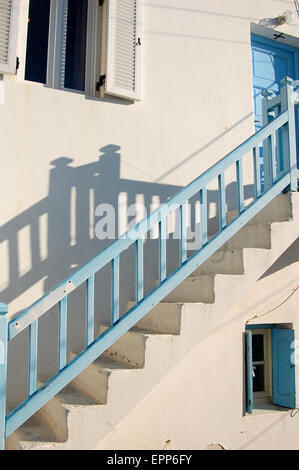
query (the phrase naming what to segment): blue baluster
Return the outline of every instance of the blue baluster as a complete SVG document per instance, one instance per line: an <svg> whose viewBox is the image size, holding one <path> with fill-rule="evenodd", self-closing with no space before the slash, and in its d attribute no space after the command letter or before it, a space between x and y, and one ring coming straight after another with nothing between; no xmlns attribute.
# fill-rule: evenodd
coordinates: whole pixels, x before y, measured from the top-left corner
<svg viewBox="0 0 299 470"><path fill-rule="evenodd" d="M86 346L89 346L94 340L94 293L95 281L94 274L87 279L86 284L86 325L85 329L86 335Z"/></svg>
<svg viewBox="0 0 299 470"><path fill-rule="evenodd" d="M243 163L241 159L236 162L236 167L237 185L238 205L238 213L239 215L243 212L244 208L244 194L243 175Z"/></svg>
<svg viewBox="0 0 299 470"><path fill-rule="evenodd" d="M37 364L38 342L38 320L36 320L29 326L29 335L28 368L28 393L29 397L35 393L37 389Z"/></svg>
<svg viewBox="0 0 299 470"><path fill-rule="evenodd" d="M218 177L218 196L219 216L219 230L221 230L226 227L226 203L225 184L225 180L224 173L221 173Z"/></svg>
<svg viewBox="0 0 299 470"><path fill-rule="evenodd" d="M201 247L205 245L207 243L208 239L208 210L207 195L207 191L206 187L200 190L200 245Z"/></svg>
<svg viewBox="0 0 299 470"><path fill-rule="evenodd" d="M67 301L69 300L65 296L59 303L59 333L58 356L58 365L59 371L63 369L66 365L67 359Z"/></svg>
<svg viewBox="0 0 299 470"><path fill-rule="evenodd" d="M180 226L181 228L180 233L181 237L180 244L180 263L182 264L186 262L187 258L187 204L184 204L180 206L180 220L181 224Z"/></svg>
<svg viewBox="0 0 299 470"><path fill-rule="evenodd" d="M112 261L112 315L112 324L114 325L119 319L119 280L120 260L119 256L116 256Z"/></svg>
<svg viewBox="0 0 299 470"><path fill-rule="evenodd" d="M142 238L138 238L136 242L136 297L137 303L141 301L143 299L144 295L144 243Z"/></svg>
<svg viewBox="0 0 299 470"><path fill-rule="evenodd" d="M167 274L167 218L164 218L159 224L159 283L163 282L166 278Z"/></svg>
<svg viewBox="0 0 299 470"><path fill-rule="evenodd" d="M274 184L277 180L277 172L276 153L276 134L274 133L270 135L271 145L271 169L273 182Z"/></svg>
<svg viewBox="0 0 299 470"><path fill-rule="evenodd" d="M264 140L263 145L263 155L264 175L264 179L263 183L264 191L266 191L272 187L273 183L273 171L271 145L271 137L269 136ZM271 122L272 118L269 114L269 103L275 94L270 90L265 89L262 93L263 95L262 105L263 125L264 126L268 125Z"/></svg>
<svg viewBox="0 0 299 470"><path fill-rule="evenodd" d="M259 147L254 147L253 152L253 156L254 176L254 185L255 199L258 199L261 195L261 173L260 164Z"/></svg>
<svg viewBox="0 0 299 470"><path fill-rule="evenodd" d="M7 358L8 336L8 321L7 317L8 309L7 305L3 304L0 304L0 450L4 450L5 446L6 422L6 398L7 376Z"/></svg>

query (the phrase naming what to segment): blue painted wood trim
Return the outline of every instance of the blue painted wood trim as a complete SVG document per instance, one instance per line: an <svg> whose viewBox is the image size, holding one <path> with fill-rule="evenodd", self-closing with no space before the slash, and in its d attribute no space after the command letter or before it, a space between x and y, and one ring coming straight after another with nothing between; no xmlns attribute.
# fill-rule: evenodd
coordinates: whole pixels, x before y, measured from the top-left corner
<svg viewBox="0 0 299 470"><path fill-rule="evenodd" d="M238 214L242 213L244 209L244 193L243 174L243 161L241 160L237 160L236 165L237 186L238 202Z"/></svg>
<svg viewBox="0 0 299 470"><path fill-rule="evenodd" d="M261 176L259 151L259 147L254 147L253 151L253 155L254 175L254 187L255 199L257 199L261 194Z"/></svg>
<svg viewBox="0 0 299 470"><path fill-rule="evenodd" d="M277 174L276 155L276 134L274 133L270 136L271 148L271 167L273 182L276 182L277 178Z"/></svg>
<svg viewBox="0 0 299 470"><path fill-rule="evenodd" d="M67 314L68 298L64 297L59 303L59 320L58 343L58 371L62 370L65 366L67 361Z"/></svg>
<svg viewBox="0 0 299 470"><path fill-rule="evenodd" d="M144 242L143 238L139 238L136 243L136 299L137 303L141 301L143 299L144 295Z"/></svg>
<svg viewBox="0 0 299 470"><path fill-rule="evenodd" d="M38 348L38 320L36 320L29 326L29 340L28 363L28 393L29 397L35 393L37 389L37 370Z"/></svg>
<svg viewBox="0 0 299 470"><path fill-rule="evenodd" d="M6 426L6 397L7 375L7 358L8 336L8 320L6 316L8 312L8 307L4 304L0 304L0 450L4 450L5 446Z"/></svg>
<svg viewBox="0 0 299 470"><path fill-rule="evenodd" d="M69 383L104 352L148 313L153 308L157 305L174 289L232 237L237 231L243 227L276 196L290 184L290 175L288 174L279 181L266 193L262 195L259 199L248 206L240 216L232 221L227 227L210 239L204 247L192 256L180 267L175 271L161 284L145 296L143 300L124 315L119 320L91 345L69 363L60 373L53 377L46 383L29 399L24 402L8 415L6 421L6 438L11 434Z"/></svg>
<svg viewBox="0 0 299 470"><path fill-rule="evenodd" d="M271 158L272 160L271 153L271 141L270 136L263 141L263 154L264 176L264 190L268 190L272 185L273 181L272 169ZM263 126L267 126L271 120L268 111L269 107L268 102L269 104L271 93L267 90L263 90L262 111L262 122Z"/></svg>
<svg viewBox="0 0 299 470"><path fill-rule="evenodd" d="M295 332L291 329L281 329L277 328L272 330L272 398L274 404L292 409L296 409L296 389L295 366L292 359L294 348Z"/></svg>
<svg viewBox="0 0 299 470"><path fill-rule="evenodd" d="M251 34L251 40L252 44L257 46L258 48L261 44L263 46L267 46L271 48L276 47L279 49L287 51L292 53L298 62L299 65L299 52L297 48L290 45L279 42L276 42L272 40L259 35L253 34ZM295 71L296 75L295 80L297 77L299 72L299 68L296 68L296 61L295 64Z"/></svg>
<svg viewBox="0 0 299 470"><path fill-rule="evenodd" d="M226 225L226 203L225 182L225 178L224 173L221 173L218 178L218 204L219 210L218 208L219 214L219 229L222 230Z"/></svg>
<svg viewBox="0 0 299 470"><path fill-rule="evenodd" d="M208 206L207 195L207 191L206 187L205 187L200 190L200 247L202 247L207 243L208 237Z"/></svg>
<svg viewBox="0 0 299 470"><path fill-rule="evenodd" d="M112 283L111 292L112 290L111 307L112 311L111 313L112 325L116 323L119 319L119 292L120 284L119 286L120 278L120 260L119 256L116 256L112 261Z"/></svg>
<svg viewBox="0 0 299 470"><path fill-rule="evenodd" d="M266 329L270 329L277 328L278 326L278 324L259 324L257 325L248 325L246 326L246 330Z"/></svg>
<svg viewBox="0 0 299 470"><path fill-rule="evenodd" d="M163 282L166 278L167 274L167 218L166 218L159 223L159 283Z"/></svg>
<svg viewBox="0 0 299 470"><path fill-rule="evenodd" d="M9 323L9 341L12 339L67 295L84 282L92 275L112 261L116 257L149 231L171 212L185 203L201 190L207 186L214 178L218 178L219 173L223 173L234 164L270 135L285 124L288 120L288 112L287 110L264 128L259 131L249 138L242 144L200 176L167 202L151 214L148 218L143 220L139 223L135 227L77 271L47 294L36 302L15 319Z"/></svg>
<svg viewBox="0 0 299 470"><path fill-rule="evenodd" d="M95 281L95 277L93 274L86 282L86 324L85 328L86 338L86 346L89 346L94 340L94 325L95 321L94 316L95 316L94 307L94 297Z"/></svg>
<svg viewBox="0 0 299 470"><path fill-rule="evenodd" d="M246 405L247 413L252 414L253 410L253 375L252 370L253 372L252 357L252 330L251 332L250 330L245 332L246 344L246 388L247 392L246 397Z"/></svg>
<svg viewBox="0 0 299 470"><path fill-rule="evenodd" d="M182 264L186 262L187 258L187 204L184 204L180 206L180 235L181 233L180 242L180 264Z"/></svg>
<svg viewBox="0 0 299 470"><path fill-rule="evenodd" d="M292 86L293 80L287 77L281 81L282 86L281 91L282 111L288 110L289 116L288 124L284 126L282 130L283 136L283 157L286 165L291 173L291 178L290 191L297 191L297 159L296 138L295 115L295 109L292 100L293 87Z"/></svg>

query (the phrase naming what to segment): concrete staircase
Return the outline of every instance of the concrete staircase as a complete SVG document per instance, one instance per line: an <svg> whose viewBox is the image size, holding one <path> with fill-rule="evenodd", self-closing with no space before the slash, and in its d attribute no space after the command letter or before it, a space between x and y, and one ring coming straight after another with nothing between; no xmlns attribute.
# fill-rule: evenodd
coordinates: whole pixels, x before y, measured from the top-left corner
<svg viewBox="0 0 299 470"><path fill-rule="evenodd" d="M43 450L86 449L101 448L100 443L103 438L112 432L117 423L133 409L199 341L201 337L201 324L209 325L209 329L213 330L213 319L215 315L219 316L233 306L253 283L266 271L287 247L298 237L299 217L299 193L290 193L278 197L204 264L200 267L137 325L127 333L34 416L7 440L7 449Z"/></svg>

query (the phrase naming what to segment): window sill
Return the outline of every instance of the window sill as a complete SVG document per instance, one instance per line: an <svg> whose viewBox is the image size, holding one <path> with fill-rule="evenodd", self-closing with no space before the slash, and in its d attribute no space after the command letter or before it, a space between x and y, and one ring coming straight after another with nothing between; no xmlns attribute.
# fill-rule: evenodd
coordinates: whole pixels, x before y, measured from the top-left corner
<svg viewBox="0 0 299 470"><path fill-rule="evenodd" d="M271 403L256 403L254 407L251 415L247 413L246 414L247 417L256 416L267 415L281 413L286 413L290 411L290 410L291 409L287 408L280 407Z"/></svg>

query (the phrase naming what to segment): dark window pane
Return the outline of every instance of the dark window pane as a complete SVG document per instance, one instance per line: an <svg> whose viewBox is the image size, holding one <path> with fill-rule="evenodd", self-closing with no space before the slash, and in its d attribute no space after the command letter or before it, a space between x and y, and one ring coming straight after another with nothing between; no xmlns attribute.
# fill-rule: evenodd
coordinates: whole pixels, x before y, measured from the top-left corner
<svg viewBox="0 0 299 470"><path fill-rule="evenodd" d="M255 365L253 371L254 369L253 386L253 392L261 392L265 390L264 375L264 365Z"/></svg>
<svg viewBox="0 0 299 470"><path fill-rule="evenodd" d="M43 83L46 83L47 64L48 42L49 26L50 4L50 0L30 0L29 11L27 45L26 59L25 78L27 80Z"/></svg>
<svg viewBox="0 0 299 470"><path fill-rule="evenodd" d="M252 337L252 356L253 362L258 361L264 361L264 336L260 334L253 334Z"/></svg>
<svg viewBox="0 0 299 470"><path fill-rule="evenodd" d="M87 17L87 0L69 0L68 5L67 34L66 52L65 73L65 87L71 89L81 91L85 91L85 71L86 49Z"/></svg>

